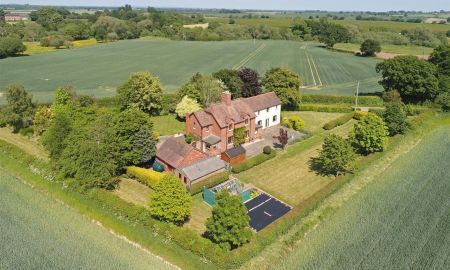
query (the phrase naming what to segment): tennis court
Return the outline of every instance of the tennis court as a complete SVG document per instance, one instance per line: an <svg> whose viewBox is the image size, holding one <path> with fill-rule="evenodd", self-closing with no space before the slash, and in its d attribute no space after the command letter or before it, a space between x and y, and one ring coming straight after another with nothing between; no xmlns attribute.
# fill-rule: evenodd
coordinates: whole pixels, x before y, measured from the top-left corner
<svg viewBox="0 0 450 270"><path fill-rule="evenodd" d="M248 215L250 218L250 225L254 230L258 232L269 225L273 222L281 217L291 210L290 206L269 195L265 193L263 193L251 200L246 202L245 205L248 211Z"/></svg>

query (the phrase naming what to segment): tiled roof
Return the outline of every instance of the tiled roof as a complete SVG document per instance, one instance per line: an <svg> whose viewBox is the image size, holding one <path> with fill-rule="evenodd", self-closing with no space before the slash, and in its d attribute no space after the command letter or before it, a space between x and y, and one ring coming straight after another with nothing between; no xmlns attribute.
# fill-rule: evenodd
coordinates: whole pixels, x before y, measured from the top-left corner
<svg viewBox="0 0 450 270"><path fill-rule="evenodd" d="M199 124L203 127L205 127L213 124L214 121L211 115L207 113L203 110L198 111L194 112L195 117L198 119Z"/></svg>
<svg viewBox="0 0 450 270"><path fill-rule="evenodd" d="M255 112L281 104L280 100L275 93L276 92L267 92L269 93L260 94L260 95L247 98L243 99L244 102Z"/></svg>
<svg viewBox="0 0 450 270"><path fill-rule="evenodd" d="M246 120L244 119L255 118L256 116L253 110L246 103L239 99L231 101L231 105L227 106L226 104L222 103L212 104L207 108L205 110L206 112L212 114L221 128L228 126L228 124L233 123L240 123Z"/></svg>
<svg viewBox="0 0 450 270"><path fill-rule="evenodd" d="M211 158L204 159L195 163L193 163L181 169L181 170L188 179L192 181L208 175L224 168L225 168L226 163L224 161L217 157L209 157Z"/></svg>
<svg viewBox="0 0 450 270"><path fill-rule="evenodd" d="M169 138L158 148L156 156L161 160L173 167L178 168L183 162L188 156L193 156L193 160L191 162L197 161L206 157L207 155L195 149L190 145L185 142L183 137L174 138L174 137ZM192 151L200 152L200 155L190 155Z"/></svg>

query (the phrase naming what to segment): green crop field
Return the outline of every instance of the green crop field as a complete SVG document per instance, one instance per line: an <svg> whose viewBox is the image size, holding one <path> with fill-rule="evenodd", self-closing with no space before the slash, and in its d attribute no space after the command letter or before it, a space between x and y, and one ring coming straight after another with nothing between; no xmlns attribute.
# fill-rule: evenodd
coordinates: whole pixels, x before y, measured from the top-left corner
<svg viewBox="0 0 450 270"><path fill-rule="evenodd" d="M450 126L445 126L436 130L423 139L411 152L395 161L378 179L352 198L298 243L298 247L284 259L279 268L284 269L450 269L450 167L447 163L450 159Z"/></svg>
<svg viewBox="0 0 450 270"><path fill-rule="evenodd" d="M223 68L235 68L248 67L255 68L262 74L271 67L286 66L299 73L305 86L319 86L322 90L312 90L302 89L303 92L314 93L352 95L355 91L357 79L361 81L361 92L379 91L383 89L377 84L379 77L374 68L378 59L356 57L349 54L329 51L317 45L290 41L255 41L191 42L160 40L129 40L89 47L72 49L20 57L13 57L0 60L0 91L4 90L9 83L20 83L33 93L34 97L40 101L51 101L54 89L59 86L72 85L79 93L100 96L111 96L115 94L116 87L126 80L130 72L148 70L159 76L166 91L174 91L197 72L208 74ZM4 93L0 93L0 102L4 102Z"/></svg>
<svg viewBox="0 0 450 270"><path fill-rule="evenodd" d="M42 193L29 187L0 168L0 269L175 269L158 258L112 235L108 230L96 225L86 218Z"/></svg>

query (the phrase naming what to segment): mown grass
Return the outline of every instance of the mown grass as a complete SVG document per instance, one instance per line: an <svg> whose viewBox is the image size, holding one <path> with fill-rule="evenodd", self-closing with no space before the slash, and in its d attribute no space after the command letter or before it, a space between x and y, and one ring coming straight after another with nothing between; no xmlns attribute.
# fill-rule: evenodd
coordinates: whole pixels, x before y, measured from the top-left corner
<svg viewBox="0 0 450 270"><path fill-rule="evenodd" d="M259 166L253 168L239 174L238 179L251 183L290 204L296 206L313 196L333 181L334 177L321 175L312 170L310 165L311 159L318 155L325 132L323 132L291 146L283 153ZM330 131L331 132L343 136L347 135L354 124L353 120L345 124Z"/></svg>
<svg viewBox="0 0 450 270"><path fill-rule="evenodd" d="M152 189L142 184L135 180L122 177L120 180L118 187L114 190L114 194L115 194L125 201L138 205L145 207L148 207L148 203L150 194L152 193Z"/></svg>
<svg viewBox="0 0 450 270"><path fill-rule="evenodd" d="M49 196L34 189L14 177L5 170L0 167L0 192L1 212L0 224L1 232L0 251L1 255L0 264L0 269L148 269L150 265L154 269L175 269L156 257L112 235L108 230L97 225L75 211L56 201Z"/></svg>
<svg viewBox="0 0 450 270"><path fill-rule="evenodd" d="M160 116L156 116L151 118L154 124L153 129L158 132L162 135L171 135L179 133L183 133L185 130L185 122L178 120L175 115L173 115L169 114L169 115Z"/></svg>
<svg viewBox="0 0 450 270"><path fill-rule="evenodd" d="M408 46L398 45L382 44L381 46L383 52L399 54L416 55L430 55L433 50L433 48L426 47L420 46L414 46L412 45ZM360 50L360 48L361 44L345 43L339 43L334 45L334 49L351 53L353 53Z"/></svg>
<svg viewBox="0 0 450 270"><path fill-rule="evenodd" d="M352 198L327 219L323 224L304 238L290 255L284 259L280 269L318 268L325 269L369 268L390 269L448 269L450 265L450 203L448 179L450 169L448 165L450 142L450 125L437 129L421 141L419 145L393 163L387 170L377 177L377 181Z"/></svg>
<svg viewBox="0 0 450 270"><path fill-rule="evenodd" d="M328 122L332 120L336 119L345 114L343 113L328 113L322 112L302 111L285 111L287 112L282 112L282 117L288 117L294 115L300 116L305 122L305 127L304 125L303 130L307 131L309 133L316 133L323 130L322 129L323 125Z"/></svg>
<svg viewBox="0 0 450 270"><path fill-rule="evenodd" d="M192 197L192 213L190 219L184 226L197 232L202 235L206 230L206 225L205 227L206 220L210 217L212 212L212 208L203 201L202 193L200 193Z"/></svg>
<svg viewBox="0 0 450 270"><path fill-rule="evenodd" d="M194 42L159 40L128 40L81 48L65 49L52 53L45 53L28 56L2 59L2 67L0 79L0 89L4 89L8 84L15 83L23 84L38 101L47 102L52 100L54 89L60 86L71 85L78 93L93 95L97 97L112 96L116 94L116 87L124 82L131 72L147 70L160 77L165 91L174 92L197 72L209 74L223 68L231 68L239 64L248 67L257 69L262 75L272 67L286 66L299 74L305 86L313 86L320 81L324 86L319 90L301 89L304 93L354 95L357 80L361 82L360 92L382 91L378 84L379 76L375 71L376 59L357 57L344 53L334 52L313 44L290 41L257 41L254 45L253 41ZM314 61L317 71L308 62L308 56ZM263 44L266 46L256 54L251 54ZM0 96L0 103L5 103L5 98Z"/></svg>

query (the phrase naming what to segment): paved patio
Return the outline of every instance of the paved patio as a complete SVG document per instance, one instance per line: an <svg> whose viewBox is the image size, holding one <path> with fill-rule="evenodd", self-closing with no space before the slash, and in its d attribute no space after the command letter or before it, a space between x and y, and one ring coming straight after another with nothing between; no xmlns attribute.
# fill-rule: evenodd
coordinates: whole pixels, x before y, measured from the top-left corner
<svg viewBox="0 0 450 270"><path fill-rule="evenodd" d="M291 142L295 140L305 138L306 134L284 127L280 125L276 125L262 130L262 139L248 143L243 145L247 152L246 154L247 158L260 154L265 146L269 145L273 148L281 148L277 138L273 138L279 135L279 130L281 127L288 130L289 142Z"/></svg>

